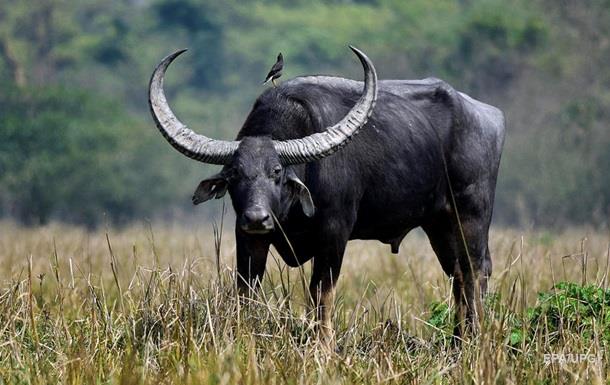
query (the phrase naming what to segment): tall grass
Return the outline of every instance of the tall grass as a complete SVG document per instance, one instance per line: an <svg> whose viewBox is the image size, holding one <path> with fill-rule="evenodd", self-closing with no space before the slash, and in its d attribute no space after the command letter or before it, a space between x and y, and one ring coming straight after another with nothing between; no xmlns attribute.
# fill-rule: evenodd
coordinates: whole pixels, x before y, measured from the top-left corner
<svg viewBox="0 0 610 385"><path fill-rule="evenodd" d="M310 275L309 265L302 270L286 268L274 251L270 256L262 290L250 300L237 298L233 285L235 244L227 229L220 243L221 229L190 229L157 225L94 231L55 225L31 229L0 223L0 383L103 383L144 384L153 383L273 384L430 383L435 384L478 383L534 384L557 383L607 383L610 315L602 305L598 318L572 317L566 305L552 321L548 313L532 314L542 308L538 292L551 293L560 280L606 289L608 284L608 234L576 229L556 234L537 232L493 231L491 240L494 268L481 333L455 347L449 334L451 329L451 288L424 236L417 232L407 237L398 256L390 254L389 247L373 242L350 242L338 286L334 324L337 331L337 352L329 353L318 344L303 283ZM601 355L601 359L545 364L544 355L561 353Z"/></svg>

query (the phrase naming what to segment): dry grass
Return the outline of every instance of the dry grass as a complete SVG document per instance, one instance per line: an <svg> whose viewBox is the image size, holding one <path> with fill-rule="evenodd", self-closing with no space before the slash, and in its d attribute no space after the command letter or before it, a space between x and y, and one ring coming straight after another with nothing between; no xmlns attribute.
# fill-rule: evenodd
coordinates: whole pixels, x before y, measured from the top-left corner
<svg viewBox="0 0 610 385"><path fill-rule="evenodd" d="M303 280L308 280L309 270L289 269L270 257L263 292L249 303L236 300L231 279L235 246L233 236L226 230L222 241L219 271L211 228L190 229L159 226L135 226L129 229L92 232L58 225L32 229L1 223L0 234L0 383L188 383L241 384L464 383L540 384L545 383L605 383L610 353L603 331L610 320L598 320L590 336L568 328L550 336L541 325L528 325L527 309L536 304L537 292L550 290L557 281L572 281L607 286L609 234L576 229L558 234L531 232L493 231L491 244L494 266L491 290L496 301L490 301L480 336L462 344L461 350L453 347L443 323L429 322L433 302L451 303L450 286L424 236L417 232L407 237L398 256L391 255L389 247L375 242L350 242L339 284L335 317L339 351L327 355L318 344L303 294ZM545 365L544 353L586 353L603 355L600 361ZM533 338L514 343L510 339L515 324L535 330Z"/></svg>

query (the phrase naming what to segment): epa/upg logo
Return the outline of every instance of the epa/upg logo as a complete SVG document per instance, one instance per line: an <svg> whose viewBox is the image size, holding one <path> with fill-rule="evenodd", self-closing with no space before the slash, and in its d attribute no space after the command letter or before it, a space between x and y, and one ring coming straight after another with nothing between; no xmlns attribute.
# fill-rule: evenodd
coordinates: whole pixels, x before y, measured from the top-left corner
<svg viewBox="0 0 610 385"><path fill-rule="evenodd" d="M548 353L544 355L544 363L547 365L554 363L563 364L577 364L587 362L592 364L597 363L601 363L602 359L602 354L598 353L597 355L593 354L581 353Z"/></svg>

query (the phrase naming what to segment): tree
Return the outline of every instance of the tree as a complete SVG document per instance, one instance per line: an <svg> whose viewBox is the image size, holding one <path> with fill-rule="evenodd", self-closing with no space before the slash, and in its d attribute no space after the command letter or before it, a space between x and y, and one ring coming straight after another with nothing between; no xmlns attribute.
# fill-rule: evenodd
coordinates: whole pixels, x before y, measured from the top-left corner
<svg viewBox="0 0 610 385"><path fill-rule="evenodd" d="M115 221L124 221L151 210L160 200L169 198L172 182L158 165L164 161L162 156L152 156L150 150L156 147L148 141L148 130L120 111L117 105L84 92L55 87L22 89L8 87L0 96L0 111L3 139L0 143L0 208L27 224L44 223L54 217L92 226L102 220L104 215Z"/></svg>

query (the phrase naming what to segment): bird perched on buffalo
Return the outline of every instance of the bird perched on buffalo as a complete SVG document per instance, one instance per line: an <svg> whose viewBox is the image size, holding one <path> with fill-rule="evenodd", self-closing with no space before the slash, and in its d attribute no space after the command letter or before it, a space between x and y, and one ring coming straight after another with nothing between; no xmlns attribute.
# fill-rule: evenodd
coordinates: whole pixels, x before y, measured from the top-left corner
<svg viewBox="0 0 610 385"><path fill-rule="evenodd" d="M263 84L267 83L271 80L274 86L277 86L275 80L279 78L282 74L283 66L283 58L282 53L278 53L277 60L267 75Z"/></svg>

